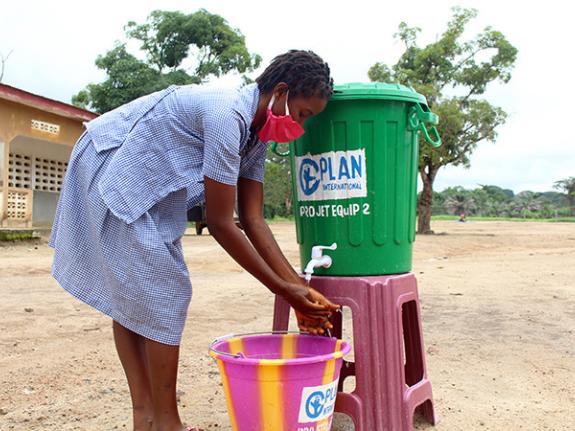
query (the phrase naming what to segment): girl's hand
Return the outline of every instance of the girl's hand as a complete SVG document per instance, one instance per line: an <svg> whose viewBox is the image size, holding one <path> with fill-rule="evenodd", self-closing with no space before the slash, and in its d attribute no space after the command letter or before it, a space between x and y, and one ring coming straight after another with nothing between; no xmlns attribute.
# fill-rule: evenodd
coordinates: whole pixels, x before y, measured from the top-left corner
<svg viewBox="0 0 575 431"><path fill-rule="evenodd" d="M331 312L340 310L341 306L333 303L323 296L321 293L310 287L305 286L309 291L307 298L314 303L319 304L325 307L331 311Z"/></svg>
<svg viewBox="0 0 575 431"><path fill-rule="evenodd" d="M310 288L306 285L297 283L297 284L289 283L286 288L283 295L286 300L295 310L298 324L300 330L316 334L323 334L325 330L333 327L328 320L332 312L340 309L339 305L334 304L314 289Z"/></svg>
<svg viewBox="0 0 575 431"><path fill-rule="evenodd" d="M327 320L322 320L312 317L310 317L295 310L295 314L297 319L298 327L300 331L310 333L316 335L324 335L325 331L333 328L333 325Z"/></svg>

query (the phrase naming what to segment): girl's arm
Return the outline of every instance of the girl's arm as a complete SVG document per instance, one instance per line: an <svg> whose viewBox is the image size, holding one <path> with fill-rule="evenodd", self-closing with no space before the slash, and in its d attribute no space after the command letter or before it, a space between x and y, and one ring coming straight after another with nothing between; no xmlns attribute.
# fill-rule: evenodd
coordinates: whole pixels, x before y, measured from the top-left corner
<svg viewBox="0 0 575 431"><path fill-rule="evenodd" d="M263 216L263 184L257 181L244 178L239 178L238 185L238 214L243 228L246 234L258 252L268 264L282 279L295 283L301 283L301 279L283 254Z"/></svg>
<svg viewBox="0 0 575 431"><path fill-rule="evenodd" d="M316 303L314 294L305 286L290 279L286 280L273 269L254 248L241 231L235 224L233 220L233 213L236 195L236 188L213 180L204 176L206 207L206 219L211 234L236 262L266 286L274 293L283 296L293 308L307 315L316 317L326 321L331 311L330 307Z"/></svg>
<svg viewBox="0 0 575 431"><path fill-rule="evenodd" d="M238 186L238 210L241 224L247 236L259 254L274 271L279 276L290 283L305 284L302 279L293 268L281 250L263 216L263 184L257 181L239 177ZM310 299L321 304L333 311L341 308L332 303L314 289L310 289ZM313 331L317 326L308 316L298 314L298 323L301 329Z"/></svg>

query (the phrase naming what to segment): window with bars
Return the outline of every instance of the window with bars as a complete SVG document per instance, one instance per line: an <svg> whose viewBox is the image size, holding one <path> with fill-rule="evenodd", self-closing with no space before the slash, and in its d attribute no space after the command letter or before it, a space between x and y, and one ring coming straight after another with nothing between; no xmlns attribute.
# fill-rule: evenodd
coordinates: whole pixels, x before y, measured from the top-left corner
<svg viewBox="0 0 575 431"><path fill-rule="evenodd" d="M31 189L32 179L32 161L30 157L25 155L10 153L9 155L8 178L8 187L17 188L24 188Z"/></svg>
<svg viewBox="0 0 575 431"><path fill-rule="evenodd" d="M8 194L7 211L7 215L9 219L15 219L26 220L29 206L30 193L26 193L13 191L9 191Z"/></svg>
<svg viewBox="0 0 575 431"><path fill-rule="evenodd" d="M35 158L34 163L34 167L33 186L34 190L54 192L60 192L67 166L66 162L52 160L41 158Z"/></svg>
<svg viewBox="0 0 575 431"><path fill-rule="evenodd" d="M61 189L62 182L64 178L67 166L67 162L60 161L37 157L33 158L29 156L15 153L9 153L9 161L8 186L14 188L20 188L59 193Z"/></svg>

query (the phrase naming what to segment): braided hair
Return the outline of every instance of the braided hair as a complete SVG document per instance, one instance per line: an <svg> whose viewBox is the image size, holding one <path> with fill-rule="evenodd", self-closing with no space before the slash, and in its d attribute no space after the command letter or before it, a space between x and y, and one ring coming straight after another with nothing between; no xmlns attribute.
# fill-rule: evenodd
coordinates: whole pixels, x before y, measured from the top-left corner
<svg viewBox="0 0 575 431"><path fill-rule="evenodd" d="M289 86L290 97L299 97L297 96L310 97L317 96L326 99L331 97L333 90L333 80L330 76L330 70L328 64L322 60L319 56L311 51L297 50L291 50L286 53L280 55L274 58L271 63L256 80L259 89L261 93L270 93L279 82L284 82Z"/></svg>

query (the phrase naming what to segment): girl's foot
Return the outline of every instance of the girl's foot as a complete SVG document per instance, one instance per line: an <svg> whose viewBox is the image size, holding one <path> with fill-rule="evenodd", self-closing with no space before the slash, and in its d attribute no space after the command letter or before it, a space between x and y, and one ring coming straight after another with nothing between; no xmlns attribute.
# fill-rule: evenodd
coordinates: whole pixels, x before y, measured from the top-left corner
<svg viewBox="0 0 575 431"><path fill-rule="evenodd" d="M137 408L133 408L133 417L134 431L151 431L153 424L153 415L151 409Z"/></svg>
<svg viewBox="0 0 575 431"><path fill-rule="evenodd" d="M152 430L153 422L151 415L134 415L134 431L150 431Z"/></svg>

